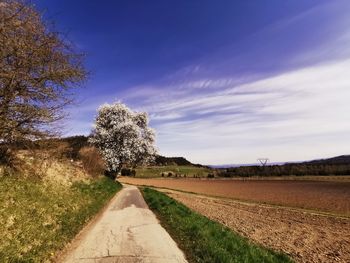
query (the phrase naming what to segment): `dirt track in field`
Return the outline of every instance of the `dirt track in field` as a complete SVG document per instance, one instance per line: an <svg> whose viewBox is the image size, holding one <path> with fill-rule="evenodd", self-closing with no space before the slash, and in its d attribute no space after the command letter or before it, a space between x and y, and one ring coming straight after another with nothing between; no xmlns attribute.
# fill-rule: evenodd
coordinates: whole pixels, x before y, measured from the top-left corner
<svg viewBox="0 0 350 263"><path fill-rule="evenodd" d="M296 209L284 208L260 204L254 204L219 198L209 197L169 190L161 190L175 199L183 203L187 206L211 219L219 222L227 226L233 230L264 246L287 253L298 262L350 262L350 218L343 218L312 213Z"/></svg>
<svg viewBox="0 0 350 263"><path fill-rule="evenodd" d="M151 179L129 178L124 177L118 181L139 185L144 185L167 188L184 191L208 195L249 201L301 208L309 209L349 216L350 216L350 182L316 181L300 181L272 180L250 180L244 181L240 180L211 180L189 179Z"/></svg>

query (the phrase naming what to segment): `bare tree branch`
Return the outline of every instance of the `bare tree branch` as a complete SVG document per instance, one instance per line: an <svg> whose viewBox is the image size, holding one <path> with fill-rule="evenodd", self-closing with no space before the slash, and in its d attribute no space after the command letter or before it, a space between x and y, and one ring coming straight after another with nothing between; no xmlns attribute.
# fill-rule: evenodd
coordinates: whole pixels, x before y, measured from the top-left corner
<svg viewBox="0 0 350 263"><path fill-rule="evenodd" d="M0 0L0 142L11 143L28 139L35 139L47 136L56 131L50 130L50 124L64 117L64 107L73 102L73 90L83 82L87 74L82 61L83 55L75 52L71 43L63 39L61 35L53 30L44 22L41 15L32 5L20 0Z"/></svg>

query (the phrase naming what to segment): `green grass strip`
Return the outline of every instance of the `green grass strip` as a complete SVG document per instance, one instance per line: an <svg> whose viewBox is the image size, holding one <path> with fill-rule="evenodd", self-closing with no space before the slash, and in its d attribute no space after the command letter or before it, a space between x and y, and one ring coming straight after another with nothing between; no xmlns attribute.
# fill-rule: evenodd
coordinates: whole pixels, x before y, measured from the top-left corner
<svg viewBox="0 0 350 263"><path fill-rule="evenodd" d="M0 177L0 262L46 262L53 258L56 252L64 247L101 208L113 197L116 192L122 188L120 184L108 178L102 178L96 179L86 182L77 182L72 185L48 184L40 180L32 178L10 177Z"/></svg>
<svg viewBox="0 0 350 263"><path fill-rule="evenodd" d="M230 229L199 214L194 212L182 204L164 194L149 188L143 188L142 190L144 197L150 208L155 212L162 224L174 239L182 250L184 251L189 262L214 263L249 262L293 262L290 258L284 254L273 251L254 244L247 239L231 231Z"/></svg>

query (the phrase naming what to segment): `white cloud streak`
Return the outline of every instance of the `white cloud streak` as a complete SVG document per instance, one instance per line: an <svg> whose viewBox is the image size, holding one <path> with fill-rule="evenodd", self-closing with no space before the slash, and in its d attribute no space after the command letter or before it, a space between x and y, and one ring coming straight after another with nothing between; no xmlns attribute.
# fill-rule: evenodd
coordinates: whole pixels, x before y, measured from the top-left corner
<svg viewBox="0 0 350 263"><path fill-rule="evenodd" d="M161 76L158 81L128 89L122 93L97 96L89 103L74 114L72 123L76 126L71 134L90 129L92 120L85 117L95 111L98 105L118 99L139 110L145 110L150 113L152 124L158 134L158 146L162 154L170 156L184 156L194 162L209 164L232 163L253 163L258 157L267 156L272 161L289 161L313 159L350 153L350 60L346 59L350 57L349 41L350 37L348 12L350 5L348 1L337 1L319 6L296 16L282 20L240 41L236 46L241 47L237 53L229 53L236 50L235 43L217 51L168 76ZM313 17L318 17L322 23L321 30L317 30L308 38L303 39L303 49L288 56L274 58L271 49L277 48L277 55L290 45L283 42L280 46L276 46L283 37L301 33L300 26L309 24ZM268 72L269 64L281 65L280 71L290 69L283 73ZM230 74L240 69L240 63L250 70L246 75ZM274 61L282 58L284 63L279 64ZM262 68L254 67L255 60ZM258 80L267 74L275 75Z"/></svg>
<svg viewBox="0 0 350 263"><path fill-rule="evenodd" d="M256 158L262 155L267 156L274 161L285 161L311 159L338 154L350 153L350 73L350 60L337 62L305 68L258 81L231 87L230 80L205 80L201 83L227 83L227 86L213 87L213 91L205 93L200 93L179 99L168 89L168 95L164 101L160 101L156 98L147 105L142 106L150 111L153 123L158 132L159 147L164 154L171 155L184 155L195 162L208 163L231 163L254 162ZM194 84L188 82L188 87Z"/></svg>

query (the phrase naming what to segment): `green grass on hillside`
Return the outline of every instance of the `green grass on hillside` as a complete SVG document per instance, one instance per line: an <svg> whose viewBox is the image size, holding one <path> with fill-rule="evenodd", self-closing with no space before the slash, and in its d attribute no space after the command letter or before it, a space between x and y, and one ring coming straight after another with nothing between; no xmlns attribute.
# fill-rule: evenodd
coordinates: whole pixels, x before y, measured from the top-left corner
<svg viewBox="0 0 350 263"><path fill-rule="evenodd" d="M0 244L0 262L41 262L49 260L60 249L75 236L88 220L92 218L117 191L121 189L121 185L108 178L103 178L92 180L89 182L77 182L70 186L51 183L45 183L40 180L31 178L9 177L0 177L0 231L1 235Z"/></svg>
<svg viewBox="0 0 350 263"><path fill-rule="evenodd" d="M214 263L249 262L293 262L287 256L259 246L252 243L247 239L233 232L228 228L205 217L199 214L194 212L182 204L164 194L149 188L143 188L142 191L146 201L151 209L155 212L163 225L177 242L180 248L184 251L189 262Z"/></svg>
<svg viewBox="0 0 350 263"><path fill-rule="evenodd" d="M195 175L199 177L207 177L208 173L212 172L208 169L204 167L188 166L184 166L170 165L168 166L156 166L142 167L136 168L136 177L144 178L161 177L161 174L167 172L172 172L173 174L173 178L175 173L179 175L186 175L186 177L194 177ZM165 177L167 177L166 174Z"/></svg>

